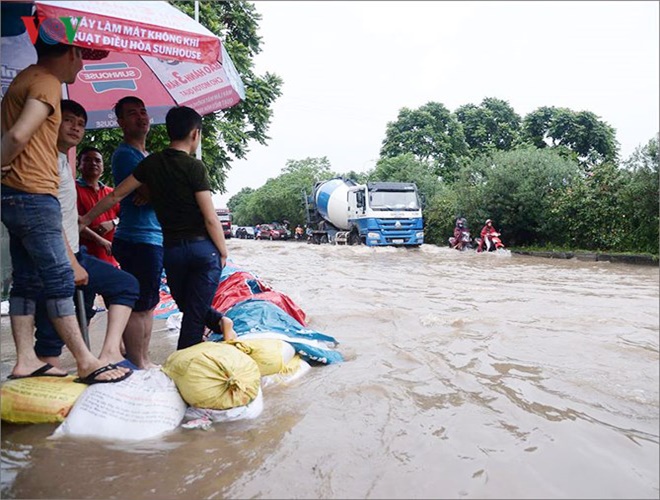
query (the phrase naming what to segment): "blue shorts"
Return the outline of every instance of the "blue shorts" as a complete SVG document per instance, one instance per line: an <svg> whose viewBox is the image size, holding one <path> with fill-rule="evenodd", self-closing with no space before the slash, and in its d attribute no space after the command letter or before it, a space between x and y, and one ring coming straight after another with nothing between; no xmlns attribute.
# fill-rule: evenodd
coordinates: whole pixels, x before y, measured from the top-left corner
<svg viewBox="0 0 660 500"><path fill-rule="evenodd" d="M120 265L121 269L131 274L139 281L139 297L134 306L133 310L137 312L147 311L155 308L160 300L160 287L163 268L163 246L141 243L131 243L115 237L112 244L112 251L113 255Z"/></svg>

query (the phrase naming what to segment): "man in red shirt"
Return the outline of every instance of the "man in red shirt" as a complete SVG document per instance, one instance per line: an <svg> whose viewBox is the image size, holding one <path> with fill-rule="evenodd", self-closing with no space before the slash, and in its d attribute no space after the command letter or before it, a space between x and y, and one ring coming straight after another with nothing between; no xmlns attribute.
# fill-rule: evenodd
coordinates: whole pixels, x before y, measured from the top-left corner
<svg viewBox="0 0 660 500"><path fill-rule="evenodd" d="M101 199L111 193L113 189L100 181L104 168L102 153L95 147L86 147L78 154L78 168L81 175L76 182L78 214L84 215ZM108 211L96 218L88 228L81 233L81 244L85 245L89 254L118 268L120 266L112 255L111 248L119 213L119 204L117 204Z"/></svg>

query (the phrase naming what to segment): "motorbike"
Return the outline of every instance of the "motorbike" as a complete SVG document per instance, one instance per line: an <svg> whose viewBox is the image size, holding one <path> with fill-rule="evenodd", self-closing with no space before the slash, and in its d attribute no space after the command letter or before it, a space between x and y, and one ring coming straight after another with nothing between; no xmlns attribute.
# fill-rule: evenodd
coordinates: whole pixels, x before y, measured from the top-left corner
<svg viewBox="0 0 660 500"><path fill-rule="evenodd" d="M484 251L488 252L495 251L506 248L500 238L500 233L490 233L483 243L481 242L481 238L477 238L476 240L478 244L478 251Z"/></svg>
<svg viewBox="0 0 660 500"><path fill-rule="evenodd" d="M466 250L470 250L474 248L474 244L468 230L462 230L460 238L460 242L457 242L455 237L453 236L448 239L450 248L455 249L462 251Z"/></svg>

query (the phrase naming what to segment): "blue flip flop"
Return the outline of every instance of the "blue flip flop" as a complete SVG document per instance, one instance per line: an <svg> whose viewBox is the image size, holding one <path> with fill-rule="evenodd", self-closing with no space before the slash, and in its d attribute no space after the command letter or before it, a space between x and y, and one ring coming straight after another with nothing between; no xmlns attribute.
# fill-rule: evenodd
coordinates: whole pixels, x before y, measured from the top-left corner
<svg viewBox="0 0 660 500"><path fill-rule="evenodd" d="M121 367L128 368L135 371L136 370L142 370L138 366L133 363L128 359L125 359L120 362L114 364L118 367Z"/></svg>
<svg viewBox="0 0 660 500"><path fill-rule="evenodd" d="M49 363L46 363L41 367L31 373L27 375L16 375L10 374L7 378L11 380L15 380L27 378L40 377L60 377L60 378L68 376L68 373L60 374L50 374L45 372L55 367Z"/></svg>

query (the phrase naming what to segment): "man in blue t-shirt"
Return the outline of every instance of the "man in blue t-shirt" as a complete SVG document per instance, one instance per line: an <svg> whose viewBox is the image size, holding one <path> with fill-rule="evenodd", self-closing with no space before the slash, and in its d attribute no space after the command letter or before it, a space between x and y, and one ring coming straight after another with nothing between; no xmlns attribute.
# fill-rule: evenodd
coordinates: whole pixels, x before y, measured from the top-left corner
<svg viewBox="0 0 660 500"><path fill-rule="evenodd" d="M125 198L120 205L120 221L116 230L112 246L112 252L122 269L136 277L140 286L140 295L131 314L123 337L126 349L126 357L140 368L146 369L156 366L149 360L149 344L153 323L153 311L159 301L160 284L163 267L163 235L153 207L149 202L148 189L142 189ZM115 186L120 184L148 154L146 150L146 138L150 128L150 119L143 101L133 96L127 96L117 102L114 109L118 123L123 132L123 141L117 148L112 157L112 172Z"/></svg>

